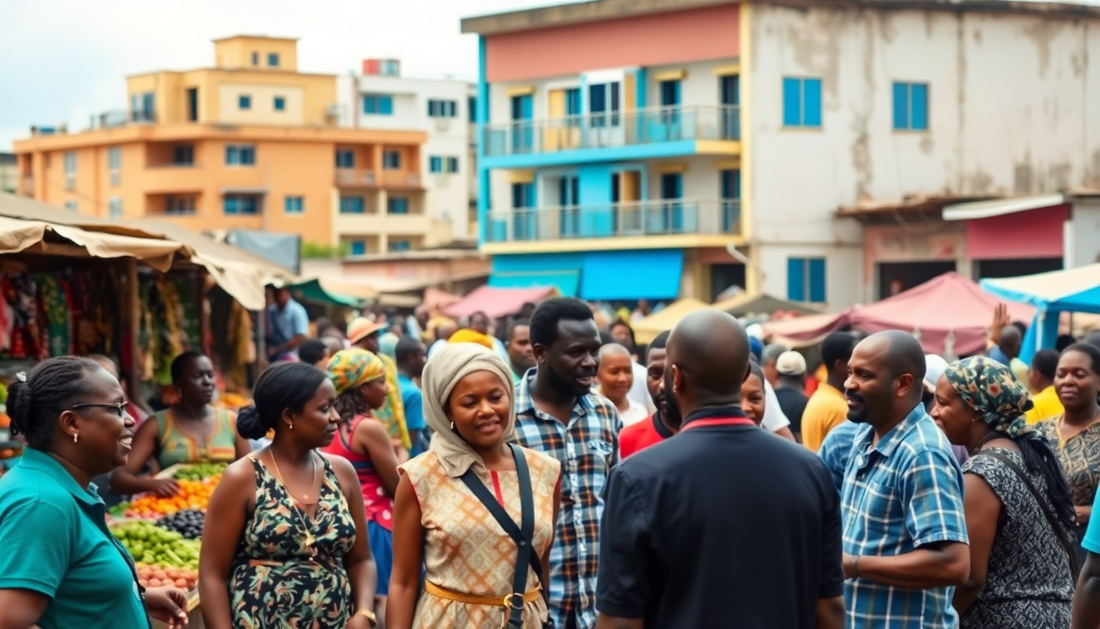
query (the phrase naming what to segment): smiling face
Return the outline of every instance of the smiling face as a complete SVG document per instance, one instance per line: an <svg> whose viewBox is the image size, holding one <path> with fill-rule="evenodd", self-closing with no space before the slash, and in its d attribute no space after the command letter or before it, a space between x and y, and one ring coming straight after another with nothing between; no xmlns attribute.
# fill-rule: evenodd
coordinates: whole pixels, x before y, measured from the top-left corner
<svg viewBox="0 0 1100 629"><path fill-rule="evenodd" d="M535 345L534 350L540 374L545 371L552 387L561 393L579 397L586 395L591 391L599 365L599 352L601 345L598 329L594 320L562 320L558 322L556 340L548 347L539 344Z"/></svg>
<svg viewBox="0 0 1100 629"><path fill-rule="evenodd" d="M763 420L765 409L765 392L764 385L759 376L750 372L748 376L741 386L741 401L742 407L747 416L759 425Z"/></svg>
<svg viewBox="0 0 1100 629"><path fill-rule="evenodd" d="M1098 390L1100 390L1100 376L1093 371L1090 356L1080 351L1071 350L1063 353L1059 360L1054 383L1055 389L1061 402L1066 409L1071 410L1085 409L1096 400Z"/></svg>
<svg viewBox="0 0 1100 629"><path fill-rule="evenodd" d="M888 415L892 405L889 376L886 371L883 361L887 347L885 343L860 343L855 349L849 361L849 373L844 385L849 408L848 419L858 423L866 423L876 418Z"/></svg>
<svg viewBox="0 0 1100 629"><path fill-rule="evenodd" d="M61 421L66 433L79 435L79 442L75 445L86 460L89 472L106 473L125 464L131 448L135 422L125 409L120 413L118 405L126 402L122 388L116 379L102 368L85 373L91 392L87 399L81 399L72 405L77 409L62 413Z"/></svg>
<svg viewBox="0 0 1100 629"><path fill-rule="evenodd" d="M293 424L294 429L285 431L291 439L296 439L312 448L318 448L330 445L335 437L340 419L335 407L336 397L335 389L331 381L326 378L317 389L312 397L303 407L300 412L292 413L288 410L284 412L284 419Z"/></svg>
<svg viewBox="0 0 1100 629"><path fill-rule="evenodd" d="M210 359L204 356L197 356L186 362L182 371L180 381L174 383L180 392L181 399L184 403L196 406L210 404L213 400L215 389L215 382L214 369Z"/></svg>
<svg viewBox="0 0 1100 629"><path fill-rule="evenodd" d="M510 382L506 385L491 371L476 371L465 376L456 384L447 402L447 415L460 437L476 450L486 451L499 446L508 425L511 406L510 392L513 388Z"/></svg>
<svg viewBox="0 0 1100 629"><path fill-rule="evenodd" d="M949 383L946 376L941 376L937 383L935 391L935 404L930 413L932 418L945 434L950 442L955 445L969 445L976 413L974 409L965 403L960 395Z"/></svg>

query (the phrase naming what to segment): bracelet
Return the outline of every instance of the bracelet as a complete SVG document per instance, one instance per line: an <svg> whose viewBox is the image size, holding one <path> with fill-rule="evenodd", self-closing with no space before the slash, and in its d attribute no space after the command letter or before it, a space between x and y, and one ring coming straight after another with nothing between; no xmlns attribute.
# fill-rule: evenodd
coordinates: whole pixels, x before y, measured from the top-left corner
<svg viewBox="0 0 1100 629"><path fill-rule="evenodd" d="M854 557L852 569L853 571L853 578L859 578L858 562L860 557L858 555Z"/></svg>
<svg viewBox="0 0 1100 629"><path fill-rule="evenodd" d="M377 618L374 612L366 610L361 610L357 612L357 615L361 615L367 618L372 628L378 626Z"/></svg>

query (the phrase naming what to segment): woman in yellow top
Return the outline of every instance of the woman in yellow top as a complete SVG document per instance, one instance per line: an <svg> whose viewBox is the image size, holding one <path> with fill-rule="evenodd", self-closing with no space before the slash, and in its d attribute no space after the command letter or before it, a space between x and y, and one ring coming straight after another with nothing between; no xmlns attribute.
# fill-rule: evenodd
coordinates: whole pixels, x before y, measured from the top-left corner
<svg viewBox="0 0 1100 629"><path fill-rule="evenodd" d="M179 491L175 480L138 476L150 458L154 458L161 470L176 464L205 462L230 463L248 454L251 450L250 443L236 433L236 417L229 411L210 406L214 395L214 371L211 361L199 352L187 351L178 356L171 365L173 384L179 393L179 401L172 407L155 415L138 428L133 441L133 448L125 466L117 469L112 476L111 490L121 495L153 492L160 496L171 496Z"/></svg>

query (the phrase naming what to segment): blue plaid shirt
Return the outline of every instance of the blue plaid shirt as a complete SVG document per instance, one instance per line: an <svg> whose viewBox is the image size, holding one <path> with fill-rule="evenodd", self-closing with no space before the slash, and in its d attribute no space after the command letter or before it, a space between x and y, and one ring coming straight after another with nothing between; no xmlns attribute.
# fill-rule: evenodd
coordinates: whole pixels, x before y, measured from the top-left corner
<svg viewBox="0 0 1100 629"><path fill-rule="evenodd" d="M596 619L595 603L599 528L604 506L603 493L609 473L619 460L618 433L621 427L618 411L610 401L598 395L590 394L579 399L567 425L536 408L531 395L536 369L531 369L516 387L516 437L520 445L557 458L562 464L560 511L550 558L549 597L551 618L559 629L593 629Z"/></svg>
<svg viewBox="0 0 1100 629"><path fill-rule="evenodd" d="M923 545L936 542L968 542L962 495L962 474L946 438L920 405L892 430L872 446L873 430L870 425L861 426L855 435L842 490L843 550L850 555L897 556L911 552ZM848 628L885 627L892 629L955 629L960 620L952 606L953 587L914 590L892 587L861 578L846 581L845 594Z"/></svg>

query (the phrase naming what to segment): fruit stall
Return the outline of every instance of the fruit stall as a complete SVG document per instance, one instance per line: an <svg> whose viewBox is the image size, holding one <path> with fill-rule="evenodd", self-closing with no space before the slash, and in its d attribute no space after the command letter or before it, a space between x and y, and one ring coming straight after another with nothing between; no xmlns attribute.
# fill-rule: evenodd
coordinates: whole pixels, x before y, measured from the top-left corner
<svg viewBox="0 0 1100 629"><path fill-rule="evenodd" d="M175 586L187 591L189 596L189 629L204 628L197 589L199 556L204 515L210 497L226 466L222 464L202 463L198 464L171 466L158 474L157 478L174 478L181 489L176 496L160 497L150 494L141 495L112 507L109 513L109 529L135 560L140 584L145 587ZM154 626L161 627L162 623L154 622Z"/></svg>

